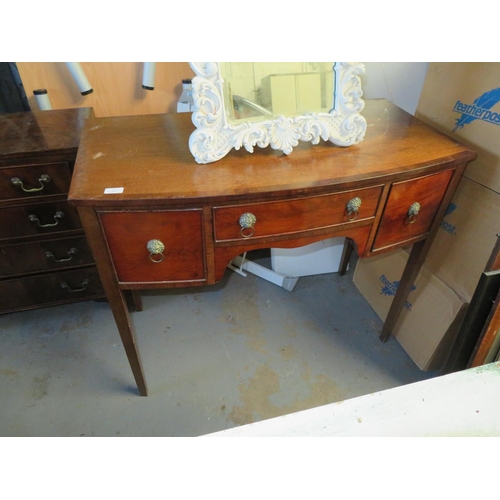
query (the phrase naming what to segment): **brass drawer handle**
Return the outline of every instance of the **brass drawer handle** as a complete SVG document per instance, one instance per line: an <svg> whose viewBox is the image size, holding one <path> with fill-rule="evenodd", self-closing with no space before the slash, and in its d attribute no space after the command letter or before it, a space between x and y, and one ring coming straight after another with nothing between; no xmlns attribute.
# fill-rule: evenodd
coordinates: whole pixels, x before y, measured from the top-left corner
<svg viewBox="0 0 500 500"><path fill-rule="evenodd" d="M52 252L48 251L45 252L47 258L53 258L55 262L59 263L63 262L67 262L72 260L73 256L77 253L77 249L75 248L70 248L70 249L67 253L68 257L67 258L63 258L57 259Z"/></svg>
<svg viewBox="0 0 500 500"><path fill-rule="evenodd" d="M32 214L29 215L28 218L30 222L36 222L38 226L42 228L51 227L57 226L59 223L59 219L60 219L64 218L65 214L61 211L57 211L54 215L53 217L56 223L41 224L39 219L36 215Z"/></svg>
<svg viewBox="0 0 500 500"><path fill-rule="evenodd" d="M409 216L405 219L407 224L412 224L416 222L421 206L418 202L414 202L410 207L407 214Z"/></svg>
<svg viewBox="0 0 500 500"><path fill-rule="evenodd" d="M355 220L359 215L359 210L361 206L362 202L361 198L357 197L353 197L355 198L350 199L347 204L346 206L347 216L348 220L351 221Z"/></svg>
<svg viewBox="0 0 500 500"><path fill-rule="evenodd" d="M67 289L67 291L71 293L80 292L85 290L89 283L89 279L84 279L86 280L83 280L80 286L80 288L71 288L69 284L64 282L60 284L61 288Z"/></svg>
<svg viewBox="0 0 500 500"><path fill-rule="evenodd" d="M38 180L40 187L34 188L25 188L23 182L17 177L15 177L11 178L11 184L17 187L19 186L22 190L23 191L27 193L36 192L42 191L44 188L46 183L50 182L50 176L46 174L42 174Z"/></svg>
<svg viewBox="0 0 500 500"><path fill-rule="evenodd" d="M155 239L148 241L146 246L148 251L150 252L149 259L154 263L160 263L164 260L164 256L163 252L165 248L164 244L160 240Z"/></svg>
<svg viewBox="0 0 500 500"><path fill-rule="evenodd" d="M240 233L244 238L248 238L254 235L254 226L257 220L254 214L247 212L240 216L239 220L239 224L241 227Z"/></svg>

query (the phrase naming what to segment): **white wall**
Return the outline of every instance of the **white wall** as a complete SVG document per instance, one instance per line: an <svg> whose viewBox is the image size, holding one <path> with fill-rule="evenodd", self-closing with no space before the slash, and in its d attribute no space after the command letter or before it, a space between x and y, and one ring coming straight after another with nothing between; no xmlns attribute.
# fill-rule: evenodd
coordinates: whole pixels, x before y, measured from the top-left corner
<svg viewBox="0 0 500 500"><path fill-rule="evenodd" d="M422 62L365 62L366 73L361 77L362 81L363 99L369 99L384 98L392 102L406 111L414 115L416 110L428 67L428 63Z"/></svg>

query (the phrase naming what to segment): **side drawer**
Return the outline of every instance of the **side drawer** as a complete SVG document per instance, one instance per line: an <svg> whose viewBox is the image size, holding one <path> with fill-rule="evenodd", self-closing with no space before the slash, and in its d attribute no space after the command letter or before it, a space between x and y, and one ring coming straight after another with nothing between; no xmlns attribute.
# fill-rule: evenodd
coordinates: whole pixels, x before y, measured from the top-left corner
<svg viewBox="0 0 500 500"><path fill-rule="evenodd" d="M67 162L58 162L39 165L33 165L14 167L0 168L0 200L10 200L32 198L42 196L67 194L69 190L72 174L69 166Z"/></svg>
<svg viewBox="0 0 500 500"><path fill-rule="evenodd" d="M326 228L342 224L350 224L367 219L374 218L382 190L382 186L370 188L312 197L300 198L282 201L253 204L218 207L213 207L215 240L219 242L226 241L249 239L297 233L310 230ZM240 217L247 213L255 215L255 223L252 231L245 232L239 224ZM347 209L348 202L358 197L361 202L358 212L349 216Z"/></svg>
<svg viewBox="0 0 500 500"><path fill-rule="evenodd" d="M202 281L206 279L204 251L203 224L202 209L187 210L142 211L126 212L98 212L118 278L120 283L145 283L162 282L166 283ZM164 247L160 254L152 254L148 247L148 242L158 240Z"/></svg>
<svg viewBox="0 0 500 500"><path fill-rule="evenodd" d="M0 277L4 277L35 272L63 269L76 266L88 265L93 264L94 260L86 241L85 237L78 237L74 238L67 238L55 240L46 240L39 242L0 246Z"/></svg>
<svg viewBox="0 0 500 500"><path fill-rule="evenodd" d="M12 312L18 310L25 310L44 306L60 304L103 297L104 293L99 276L95 267L77 270L54 273L26 278L11 279L0 281L0 296L2 297L0 313Z"/></svg>
<svg viewBox="0 0 500 500"><path fill-rule="evenodd" d="M0 209L0 240L40 235L55 234L70 230L77 230L82 228L78 215L77 210L65 201L59 202L46 202L29 205L22 205Z"/></svg>
<svg viewBox="0 0 500 500"><path fill-rule="evenodd" d="M377 250L418 238L425 235L429 230L437 210L442 200L454 171L451 169L443 172L405 181L394 183L391 188L373 246L373 250ZM410 218L410 209L414 203L419 205L414 207L418 213Z"/></svg>

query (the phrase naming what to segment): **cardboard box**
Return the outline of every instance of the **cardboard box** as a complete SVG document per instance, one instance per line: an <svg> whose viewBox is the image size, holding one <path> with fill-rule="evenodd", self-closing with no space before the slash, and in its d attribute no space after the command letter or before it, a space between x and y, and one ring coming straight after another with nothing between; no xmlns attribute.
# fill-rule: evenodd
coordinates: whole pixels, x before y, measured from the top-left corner
<svg viewBox="0 0 500 500"><path fill-rule="evenodd" d="M475 290L497 240L497 235L500 231L500 195L468 178L462 179L442 221L425 263L425 267L455 291L464 301L470 302Z"/></svg>
<svg viewBox="0 0 500 500"><path fill-rule="evenodd" d="M478 158L468 166L445 216L424 266L455 291L466 303L471 300L482 273L496 243L500 225L500 63L430 63L416 112L416 116L451 137L467 145L478 152Z"/></svg>
<svg viewBox="0 0 500 500"><path fill-rule="evenodd" d="M298 248L271 248L271 263L273 271L285 276L296 277L338 272L344 245L345 238L341 237L331 238Z"/></svg>
<svg viewBox="0 0 500 500"><path fill-rule="evenodd" d="M453 290L426 269L422 268L403 310L397 322L393 333L397 340L419 368L426 371L440 370L446 360L451 349L468 304L461 299ZM385 320L409 255L405 251L401 250L396 252L365 259L358 260L353 279L354 283L380 318Z"/></svg>
<svg viewBox="0 0 500 500"><path fill-rule="evenodd" d="M479 63L430 63L416 112L417 117L478 152L478 158L467 167L465 176L500 194L500 63Z"/></svg>

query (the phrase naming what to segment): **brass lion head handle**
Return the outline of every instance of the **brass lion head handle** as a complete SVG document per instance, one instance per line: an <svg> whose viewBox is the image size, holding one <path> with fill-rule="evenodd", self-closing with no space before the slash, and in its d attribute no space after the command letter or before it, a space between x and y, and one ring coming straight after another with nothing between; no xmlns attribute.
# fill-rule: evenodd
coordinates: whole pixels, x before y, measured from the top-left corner
<svg viewBox="0 0 500 500"><path fill-rule="evenodd" d="M361 206L362 202L361 198L357 197L353 197L355 198L350 199L347 204L346 207L347 217L349 221L352 221L356 219L359 215L359 210Z"/></svg>
<svg viewBox="0 0 500 500"><path fill-rule="evenodd" d="M164 259L164 253L165 248L164 244L160 240L154 239L149 241L148 241L146 246L148 251L150 252L149 259L154 263L161 263Z"/></svg>
<svg viewBox="0 0 500 500"><path fill-rule="evenodd" d="M257 220L254 214L247 212L240 216L239 220L239 224L241 227L240 231L242 236L246 238L253 236L254 232L254 226Z"/></svg>
<svg viewBox="0 0 500 500"><path fill-rule="evenodd" d="M406 223L408 224L412 224L416 222L421 206L418 202L414 202L410 207L407 213Z"/></svg>

